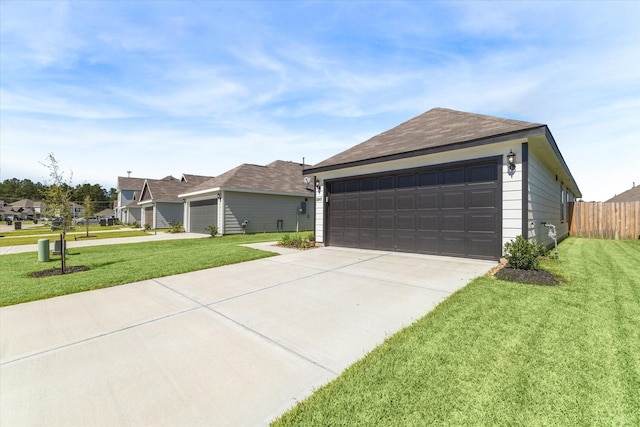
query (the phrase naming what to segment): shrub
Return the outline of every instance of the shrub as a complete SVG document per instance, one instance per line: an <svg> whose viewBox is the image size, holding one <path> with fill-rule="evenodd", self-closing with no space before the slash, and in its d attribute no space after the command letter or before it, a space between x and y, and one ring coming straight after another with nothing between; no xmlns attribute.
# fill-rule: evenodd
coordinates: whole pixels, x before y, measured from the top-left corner
<svg viewBox="0 0 640 427"><path fill-rule="evenodd" d="M208 225L206 228L206 229L211 235L211 237L215 237L218 233L218 227L214 225Z"/></svg>
<svg viewBox="0 0 640 427"><path fill-rule="evenodd" d="M315 246L314 235L311 231L310 233L303 233L285 234L282 238L278 243L280 246L291 247L301 249L305 249L310 248Z"/></svg>
<svg viewBox="0 0 640 427"><path fill-rule="evenodd" d="M145 223L144 228L144 229L148 231L149 230L151 230L151 225L149 223Z"/></svg>
<svg viewBox="0 0 640 427"><path fill-rule="evenodd" d="M535 244L535 241L530 242L519 235L513 240L504 244L504 249L505 257L512 268L527 270L537 269L539 265L539 257L547 253L547 249L542 245Z"/></svg>
<svg viewBox="0 0 640 427"><path fill-rule="evenodd" d="M171 233L180 233L184 232L184 229L181 223L182 222L177 221L171 223L171 227L169 231Z"/></svg>
<svg viewBox="0 0 640 427"><path fill-rule="evenodd" d="M135 222L131 225L135 228L140 228L140 223L137 221L133 221Z"/></svg>

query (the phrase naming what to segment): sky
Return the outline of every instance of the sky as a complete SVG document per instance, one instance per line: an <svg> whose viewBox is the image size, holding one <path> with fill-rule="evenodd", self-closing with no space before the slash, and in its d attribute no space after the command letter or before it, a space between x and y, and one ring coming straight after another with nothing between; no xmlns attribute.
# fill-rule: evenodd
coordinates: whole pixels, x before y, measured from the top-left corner
<svg viewBox="0 0 640 427"><path fill-rule="evenodd" d="M108 190L117 186L117 176L152 178L190 174L216 176L243 163L266 164L279 159L315 164L435 107L439 107L547 124L586 201L604 201L640 182L640 1L605 2L357 1L225 1L0 1L0 181L13 178L48 182L47 155L53 153L71 184L99 184Z"/></svg>

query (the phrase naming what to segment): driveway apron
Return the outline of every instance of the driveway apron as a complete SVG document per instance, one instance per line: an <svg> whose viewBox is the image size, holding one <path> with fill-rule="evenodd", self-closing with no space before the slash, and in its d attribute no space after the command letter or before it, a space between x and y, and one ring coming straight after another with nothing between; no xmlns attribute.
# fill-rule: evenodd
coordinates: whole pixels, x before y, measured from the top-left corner
<svg viewBox="0 0 640 427"><path fill-rule="evenodd" d="M12 306L0 309L0 426L192 425L243 426L265 425L340 373L394 333L425 315L445 298L494 266L494 262L330 247L291 253L259 260Z"/></svg>

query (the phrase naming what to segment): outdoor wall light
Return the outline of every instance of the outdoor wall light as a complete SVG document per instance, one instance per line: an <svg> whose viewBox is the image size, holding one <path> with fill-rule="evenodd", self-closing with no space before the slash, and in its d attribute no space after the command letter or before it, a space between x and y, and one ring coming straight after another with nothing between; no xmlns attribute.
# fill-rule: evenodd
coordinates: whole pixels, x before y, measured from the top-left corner
<svg viewBox="0 0 640 427"><path fill-rule="evenodd" d="M316 186L315 184L317 192L320 193L321 191L321 185L320 181L316 180Z"/></svg>
<svg viewBox="0 0 640 427"><path fill-rule="evenodd" d="M506 155L508 164L508 167L509 171L514 171L516 167L515 160L516 155L515 154L511 149L510 152Z"/></svg>
<svg viewBox="0 0 640 427"><path fill-rule="evenodd" d="M221 195L219 192L217 195L217 199L220 200L221 200Z"/></svg>

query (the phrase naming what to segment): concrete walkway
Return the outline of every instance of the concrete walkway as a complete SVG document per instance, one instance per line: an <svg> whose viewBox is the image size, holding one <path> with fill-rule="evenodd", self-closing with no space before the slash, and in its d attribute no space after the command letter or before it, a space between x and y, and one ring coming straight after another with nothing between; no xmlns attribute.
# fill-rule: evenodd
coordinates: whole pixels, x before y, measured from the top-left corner
<svg viewBox="0 0 640 427"><path fill-rule="evenodd" d="M163 231L155 234L151 233L143 236L88 240L74 240L73 235L67 235L67 248L69 249L92 246L110 245L128 243L134 243L164 240L206 238L211 236L207 234L191 233L168 233ZM0 247L0 255L30 252L37 252L37 244L31 244L29 245L7 246ZM44 235L42 238L50 237L50 235ZM103 233L109 233L109 231L104 231ZM53 250L52 245L50 250Z"/></svg>
<svg viewBox="0 0 640 427"><path fill-rule="evenodd" d="M381 343L387 337L420 318L448 296L494 266L494 262L335 248L322 248L306 251L294 251L275 257L12 306L0 308L0 426L161 425L246 426L265 425L330 380Z"/></svg>

